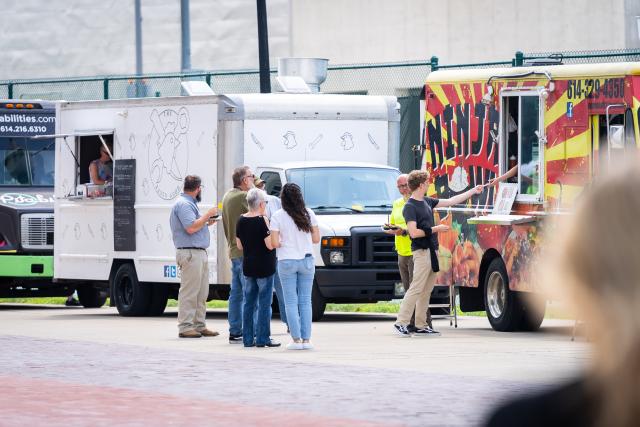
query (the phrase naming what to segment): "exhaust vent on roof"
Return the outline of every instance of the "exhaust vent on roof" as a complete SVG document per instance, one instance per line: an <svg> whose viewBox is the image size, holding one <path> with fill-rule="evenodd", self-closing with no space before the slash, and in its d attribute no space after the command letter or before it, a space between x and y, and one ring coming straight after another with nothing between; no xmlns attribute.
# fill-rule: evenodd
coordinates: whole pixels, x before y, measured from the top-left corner
<svg viewBox="0 0 640 427"><path fill-rule="evenodd" d="M326 80L327 75L328 59L320 58L278 58L278 75L277 80L284 91L294 93L318 93L320 89L320 85Z"/></svg>

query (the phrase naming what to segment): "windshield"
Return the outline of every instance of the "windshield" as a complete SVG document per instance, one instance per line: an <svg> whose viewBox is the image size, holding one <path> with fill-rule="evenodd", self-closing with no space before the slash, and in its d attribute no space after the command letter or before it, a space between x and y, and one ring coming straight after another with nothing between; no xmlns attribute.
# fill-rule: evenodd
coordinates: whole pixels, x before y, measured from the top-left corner
<svg viewBox="0 0 640 427"><path fill-rule="evenodd" d="M54 139L37 140L33 140L23 137L0 137L0 185L5 186L54 186Z"/></svg>
<svg viewBox="0 0 640 427"><path fill-rule="evenodd" d="M399 174L397 170L392 169L353 167L326 167L322 168L310 168L292 169L287 172L287 181L296 183L301 187L307 206L312 209L332 209L350 211L360 211L381 210L390 211L393 201L400 196L396 188L396 180Z"/></svg>

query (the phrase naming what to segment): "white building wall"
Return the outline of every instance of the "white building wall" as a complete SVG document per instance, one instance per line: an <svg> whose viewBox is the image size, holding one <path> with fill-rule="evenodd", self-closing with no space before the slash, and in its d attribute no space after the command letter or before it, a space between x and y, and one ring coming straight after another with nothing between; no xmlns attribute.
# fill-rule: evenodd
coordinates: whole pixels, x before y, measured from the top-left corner
<svg viewBox="0 0 640 427"><path fill-rule="evenodd" d="M332 63L348 63L415 60L427 60L434 54L444 63L460 63L503 60L511 58L516 50L528 52L605 49L618 49L628 47L625 38L625 3L634 3L638 0L407 0L398 1L378 0L292 0L292 52L294 56L318 56L330 58Z"/></svg>
<svg viewBox="0 0 640 427"><path fill-rule="evenodd" d="M18 1L2 0L2 12L0 16L0 80L26 78L84 76L111 74L131 74L135 72L135 43L134 0L24 0ZM227 69L258 68L256 0L191 0L191 60L193 69ZM147 73L180 71L181 63L180 0L142 0L143 36L143 71ZM270 55L274 64L278 56L288 56L290 51L290 11L289 0L268 0Z"/></svg>
<svg viewBox="0 0 640 427"><path fill-rule="evenodd" d="M640 47L634 15L640 15L640 0L287 0L267 0L271 63L274 67L278 56L313 56L329 58L331 64L417 60L426 60L437 54L442 64L503 60L511 58L516 50L527 52L605 49ZM1 0L3 12L0 16L0 80L24 78L83 76L111 74L133 74L135 66L134 0ZM204 70L258 68L256 0L191 0L191 36L192 68ZM177 72L181 67L180 0L142 0L144 73Z"/></svg>

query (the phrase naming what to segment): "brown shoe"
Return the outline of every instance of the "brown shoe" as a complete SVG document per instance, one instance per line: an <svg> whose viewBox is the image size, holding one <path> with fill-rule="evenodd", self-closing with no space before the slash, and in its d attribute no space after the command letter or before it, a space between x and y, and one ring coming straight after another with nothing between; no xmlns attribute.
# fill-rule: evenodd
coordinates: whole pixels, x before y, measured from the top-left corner
<svg viewBox="0 0 640 427"><path fill-rule="evenodd" d="M194 330L188 330L190 331L181 332L179 333L179 337L182 338L199 338L203 336L204 335L199 332Z"/></svg>
<svg viewBox="0 0 640 427"><path fill-rule="evenodd" d="M203 336L206 337L214 337L219 335L219 332L210 330L205 328L205 329L197 331L198 332Z"/></svg>

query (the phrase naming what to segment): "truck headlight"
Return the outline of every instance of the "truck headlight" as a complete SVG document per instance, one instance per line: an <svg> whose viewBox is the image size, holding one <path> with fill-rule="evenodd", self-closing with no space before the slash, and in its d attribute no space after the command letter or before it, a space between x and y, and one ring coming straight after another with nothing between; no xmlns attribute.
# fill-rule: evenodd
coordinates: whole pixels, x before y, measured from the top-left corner
<svg viewBox="0 0 640 427"><path fill-rule="evenodd" d="M349 236L326 236L321 239L321 254L323 262L325 266L343 267L351 264L351 242Z"/></svg>
<svg viewBox="0 0 640 427"><path fill-rule="evenodd" d="M329 254L329 258L330 264L334 265L337 264L343 264L344 262L344 253L341 251L331 251Z"/></svg>

